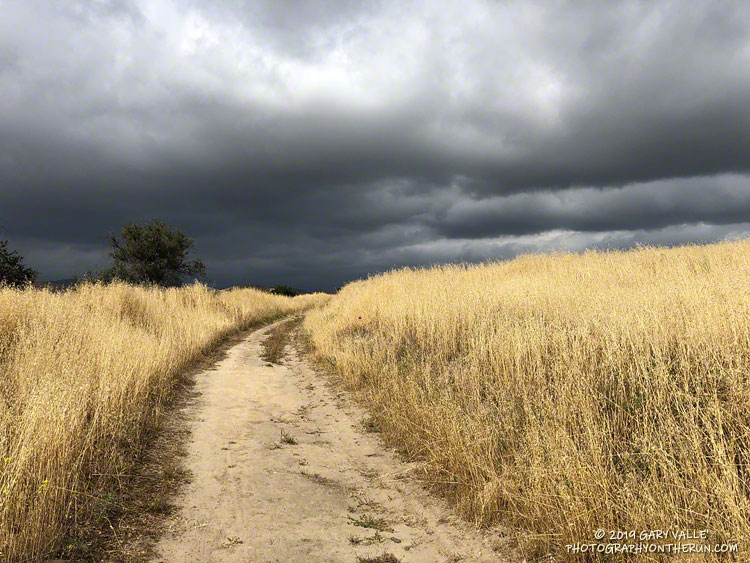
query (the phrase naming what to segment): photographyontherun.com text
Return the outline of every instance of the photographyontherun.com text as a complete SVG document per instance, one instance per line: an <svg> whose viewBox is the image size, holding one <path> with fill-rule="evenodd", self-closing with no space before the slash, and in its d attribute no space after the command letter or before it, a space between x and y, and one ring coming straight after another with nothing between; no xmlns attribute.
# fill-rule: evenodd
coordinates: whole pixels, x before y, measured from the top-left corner
<svg viewBox="0 0 750 563"><path fill-rule="evenodd" d="M683 530L665 529L643 530L611 530L597 529L593 535L596 541L590 542L578 542L566 545L567 552L573 554L589 553L610 554L675 554L698 553L737 553L738 547L736 543L721 543L711 542L710 530Z"/></svg>

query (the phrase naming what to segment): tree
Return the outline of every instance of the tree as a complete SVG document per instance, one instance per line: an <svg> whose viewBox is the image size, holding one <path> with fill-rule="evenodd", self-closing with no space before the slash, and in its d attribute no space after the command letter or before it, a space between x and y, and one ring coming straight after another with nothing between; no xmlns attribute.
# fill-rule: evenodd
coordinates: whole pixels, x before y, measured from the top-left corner
<svg viewBox="0 0 750 563"><path fill-rule="evenodd" d="M130 223L122 227L120 238L114 235L110 236L110 256L115 264L100 276L105 280L117 279L136 284L154 284L166 287L182 285L184 278L190 276L204 276L205 267L201 260L188 261L188 254L196 243L181 231L157 219L145 224Z"/></svg>
<svg viewBox="0 0 750 563"><path fill-rule="evenodd" d="M292 297L298 295L302 293L302 291L296 289L285 285L277 285L271 289L271 292L278 295L288 296Z"/></svg>
<svg viewBox="0 0 750 563"><path fill-rule="evenodd" d="M37 272L32 269L25 267L22 261L22 257L15 251L9 251L7 247L7 241L0 241L0 284L6 284L11 286L18 287L31 283L36 279Z"/></svg>

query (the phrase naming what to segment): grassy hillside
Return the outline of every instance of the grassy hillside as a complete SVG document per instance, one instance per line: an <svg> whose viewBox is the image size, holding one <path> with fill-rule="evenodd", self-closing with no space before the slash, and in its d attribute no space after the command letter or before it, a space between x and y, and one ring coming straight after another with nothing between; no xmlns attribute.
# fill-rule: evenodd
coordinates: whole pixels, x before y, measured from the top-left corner
<svg viewBox="0 0 750 563"><path fill-rule="evenodd" d="M103 484L124 470L139 448L183 370L230 332L310 307L326 298L320 294L288 298L250 289L216 292L200 285L179 289L145 289L120 284L103 287L90 284L69 292L0 289L0 561L40 560L54 552L67 525L88 515Z"/></svg>
<svg viewBox="0 0 750 563"><path fill-rule="evenodd" d="M508 262L394 271L347 285L323 307L310 312L304 323L318 352L371 408L387 439L424 464L426 479L451 499L463 514L479 523L502 521L519 529L518 538L528 555L554 554L562 559L589 560L589 556L568 554L566 544L594 542L593 530L710 529L709 543L739 542L741 552L749 549L750 480L750 240L712 245L523 257Z"/></svg>

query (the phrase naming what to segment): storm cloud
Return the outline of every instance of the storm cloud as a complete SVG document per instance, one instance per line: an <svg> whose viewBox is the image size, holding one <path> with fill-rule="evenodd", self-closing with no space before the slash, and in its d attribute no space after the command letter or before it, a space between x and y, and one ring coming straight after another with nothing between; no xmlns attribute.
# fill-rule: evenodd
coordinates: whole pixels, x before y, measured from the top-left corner
<svg viewBox="0 0 750 563"><path fill-rule="evenodd" d="M346 281L396 266L506 258L526 252L710 241L750 236L750 9L745 3L695 2L688 9L675 2L570 3L477 1L461 2L367 2L199 0L85 1L0 0L0 231L46 279L67 277L106 263L106 235L126 222L159 217L180 227L197 241L197 250L216 285L284 283L310 289L332 289Z"/></svg>

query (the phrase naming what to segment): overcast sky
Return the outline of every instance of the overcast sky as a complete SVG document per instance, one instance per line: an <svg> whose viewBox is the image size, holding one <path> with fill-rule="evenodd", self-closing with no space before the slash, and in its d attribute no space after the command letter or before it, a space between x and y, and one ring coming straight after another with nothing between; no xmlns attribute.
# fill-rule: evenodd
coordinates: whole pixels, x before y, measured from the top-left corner
<svg viewBox="0 0 750 563"><path fill-rule="evenodd" d="M196 239L196 253L207 264L208 278L220 286L245 283L286 284L309 289L332 289L346 281L396 266L503 258L527 252L629 247L638 243L673 244L750 236L750 4L743 2L585 2L268 0L0 0L0 233L44 279L66 278L107 263L106 235L128 222L160 217Z"/></svg>

